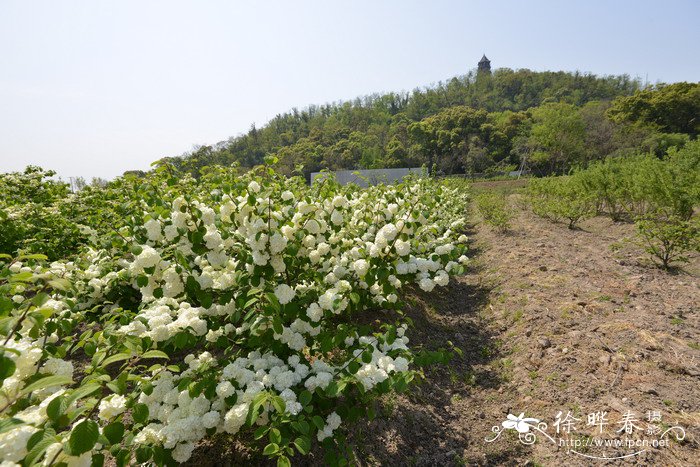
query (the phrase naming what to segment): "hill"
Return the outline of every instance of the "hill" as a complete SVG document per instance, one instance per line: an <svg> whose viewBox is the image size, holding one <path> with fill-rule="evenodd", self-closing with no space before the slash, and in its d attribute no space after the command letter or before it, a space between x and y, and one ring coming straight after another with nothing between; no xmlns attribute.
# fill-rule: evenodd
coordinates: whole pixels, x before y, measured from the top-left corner
<svg viewBox="0 0 700 467"><path fill-rule="evenodd" d="M687 139L688 125L664 126L646 117L640 104L609 110L613 103L636 95L645 103L667 86L661 85L643 90L640 82L627 76L604 76L575 72L540 72L503 69L474 72L410 92L395 92L365 96L349 102L315 105L278 115L262 128L252 126L247 133L209 146L202 146L181 156L164 159L197 176L205 166L239 164L244 167L251 167L262 163L265 156L271 154L278 158L281 172L290 174L299 169L305 175L324 168L331 169L385 168L427 165L442 173L468 173L510 169L518 166L525 157L530 168L541 174L564 171L572 166L618 153L638 151L664 153L669 146L681 144ZM693 115L698 105L691 103L698 91L697 84L678 83L691 87L680 92L690 95L689 115Z"/></svg>

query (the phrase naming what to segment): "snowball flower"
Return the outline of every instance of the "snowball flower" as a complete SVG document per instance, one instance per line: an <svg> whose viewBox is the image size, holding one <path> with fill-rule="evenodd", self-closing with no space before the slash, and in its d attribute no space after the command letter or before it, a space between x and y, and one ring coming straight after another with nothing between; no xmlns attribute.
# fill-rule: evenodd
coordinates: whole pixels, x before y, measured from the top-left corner
<svg viewBox="0 0 700 467"><path fill-rule="evenodd" d="M334 224L338 225L342 224L343 220L343 216L341 212L335 209L331 215L331 222Z"/></svg>
<svg viewBox="0 0 700 467"><path fill-rule="evenodd" d="M146 228L148 239L152 241L157 241L161 240L163 236L162 237L161 225L159 221L155 219L149 219L144 225L145 229Z"/></svg>
<svg viewBox="0 0 700 467"><path fill-rule="evenodd" d="M314 235L319 233L321 229L320 225L315 219L311 219L306 223L305 227L307 231L311 234L315 234Z"/></svg>
<svg viewBox="0 0 700 467"><path fill-rule="evenodd" d="M259 184L255 181L251 181L248 186L248 191L252 193L257 193L259 192L261 188Z"/></svg>
<svg viewBox="0 0 700 467"><path fill-rule="evenodd" d="M399 239L395 243L394 247L395 246L397 254L400 256L405 256L409 254L410 252L410 243Z"/></svg>
<svg viewBox="0 0 700 467"><path fill-rule="evenodd" d="M428 278L425 278L421 280L420 279L419 286L422 290L426 292L430 292L434 289L435 285L434 281Z"/></svg>
<svg viewBox="0 0 700 467"><path fill-rule="evenodd" d="M183 463L190 459L192 453L195 447L193 443L182 443L178 444L172 452L172 456L175 461L179 463Z"/></svg>
<svg viewBox="0 0 700 467"><path fill-rule="evenodd" d="M280 284L275 288L274 293L277 298L282 305L289 303L294 297L296 293L294 289L289 286L285 284Z"/></svg>
<svg viewBox="0 0 700 467"><path fill-rule="evenodd" d="M335 430L340 426L341 420L340 416L335 412L333 412L327 417L325 426L318 432L317 437L319 441L332 436L334 430Z"/></svg>
<svg viewBox="0 0 700 467"><path fill-rule="evenodd" d="M114 395L100 402L98 417L104 420L109 420L125 411L126 397L119 395Z"/></svg>
<svg viewBox="0 0 700 467"><path fill-rule="evenodd" d="M215 411L210 411L203 415L201 419L202 426L207 429L215 427L219 423L220 417L219 412Z"/></svg>
<svg viewBox="0 0 700 467"><path fill-rule="evenodd" d="M318 304L314 302L307 308L306 313L309 318L314 322L318 322L323 316L323 310Z"/></svg>
<svg viewBox="0 0 700 467"><path fill-rule="evenodd" d="M369 264L366 260L362 259L360 259L356 261L352 264L353 269L359 277L364 277L367 273L369 269Z"/></svg>
<svg viewBox="0 0 700 467"><path fill-rule="evenodd" d="M277 254L283 251L286 246L288 241L286 237L285 237L279 233L274 233L270 239L270 249L272 254Z"/></svg>
<svg viewBox="0 0 700 467"><path fill-rule="evenodd" d="M216 393L219 397L226 398L234 394L235 390L234 386L228 381L223 381L217 385L216 389Z"/></svg>

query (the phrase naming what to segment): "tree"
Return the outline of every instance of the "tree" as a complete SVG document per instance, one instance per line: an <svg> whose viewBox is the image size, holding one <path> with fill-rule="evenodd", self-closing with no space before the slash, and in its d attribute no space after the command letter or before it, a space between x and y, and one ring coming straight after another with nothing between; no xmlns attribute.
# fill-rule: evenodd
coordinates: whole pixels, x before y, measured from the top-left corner
<svg viewBox="0 0 700 467"><path fill-rule="evenodd" d="M607 114L616 122L642 122L657 125L661 131L669 133L683 133L697 136L700 132L700 83L693 83L682 82L669 85L660 85L656 88L647 89L637 92L631 96L616 98Z"/></svg>
<svg viewBox="0 0 700 467"><path fill-rule="evenodd" d="M444 172L482 171L517 165L519 152L533 152L521 143L529 138L529 114L524 110L536 108L544 103L563 103L580 106L592 101L609 100L619 96L628 96L639 88L639 83L626 76L600 77L590 74L500 69L494 71L488 79L479 78L474 72L407 93L374 94L343 102L312 106L279 114L264 126L252 125L246 133L209 146L199 146L181 156L164 158L178 169L199 177L206 167L236 163L243 168L249 168L262 163L265 156L272 154L278 157L282 172L290 173L303 164L305 173L322 168L347 169L378 167L415 167L435 163ZM649 135L649 131L630 133L637 149ZM651 139L646 146L653 146L658 153L666 142ZM474 112L491 112L471 115L463 109L470 109Z"/></svg>
<svg viewBox="0 0 700 467"><path fill-rule="evenodd" d="M444 171L448 173L463 171L465 158L467 159L470 151L483 146L482 135L482 127L487 121L487 112L483 110L478 110L465 106L458 106L448 108L409 127L410 134L428 155L430 167L435 163Z"/></svg>
<svg viewBox="0 0 700 467"><path fill-rule="evenodd" d="M549 173L562 173L573 164L582 160L585 154L585 125L575 105L560 103L550 103L530 110L534 122L527 142L532 154L530 162Z"/></svg>

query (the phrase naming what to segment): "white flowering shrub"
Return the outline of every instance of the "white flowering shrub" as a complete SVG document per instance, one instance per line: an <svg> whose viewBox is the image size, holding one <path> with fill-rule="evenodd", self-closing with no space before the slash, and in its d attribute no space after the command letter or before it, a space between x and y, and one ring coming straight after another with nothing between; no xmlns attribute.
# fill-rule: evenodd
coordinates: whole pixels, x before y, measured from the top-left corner
<svg viewBox="0 0 700 467"><path fill-rule="evenodd" d="M342 426L372 414L371 402L382 394L403 390L421 372L417 363L431 360L409 348L410 322L401 319L401 289L416 287L429 292L465 270L466 237L460 234L467 201L462 193L429 180L413 180L400 185L362 189L340 186L331 180L309 187L300 180L281 177L265 166L240 177L231 170L215 169L201 180L178 179L166 165L145 179L121 180L100 194L90 193L94 209L111 210L101 219L114 219L114 225L95 227L80 255L49 263L43 255L0 255L0 460L3 465L87 465L149 463L160 465L186 462L201 439L219 433L246 439L279 465L290 465L292 456L307 454L316 442L331 451L343 440ZM395 310L396 322L380 322L372 312L379 309ZM445 359L445 354L429 352L434 359Z"/></svg>

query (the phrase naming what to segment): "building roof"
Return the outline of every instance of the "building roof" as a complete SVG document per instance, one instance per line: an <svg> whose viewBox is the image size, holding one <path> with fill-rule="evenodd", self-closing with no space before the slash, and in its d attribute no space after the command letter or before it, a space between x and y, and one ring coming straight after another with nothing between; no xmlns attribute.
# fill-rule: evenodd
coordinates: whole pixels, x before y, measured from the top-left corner
<svg viewBox="0 0 700 467"><path fill-rule="evenodd" d="M490 62L490 60L484 55L486 54L484 54L479 62L480 63L486 62Z"/></svg>

